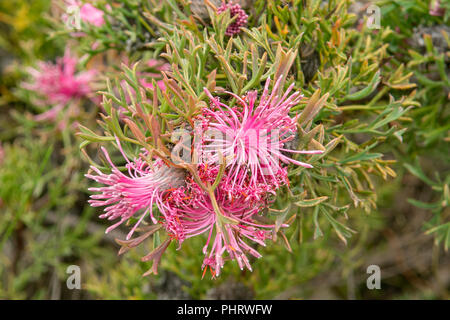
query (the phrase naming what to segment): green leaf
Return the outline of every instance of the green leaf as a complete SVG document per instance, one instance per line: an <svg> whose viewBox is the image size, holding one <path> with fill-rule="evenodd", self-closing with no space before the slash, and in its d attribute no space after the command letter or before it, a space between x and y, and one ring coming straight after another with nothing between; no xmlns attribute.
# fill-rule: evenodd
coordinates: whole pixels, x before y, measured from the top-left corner
<svg viewBox="0 0 450 320"><path fill-rule="evenodd" d="M404 166L409 172L415 176L420 179L427 184L431 186L437 186L437 184L426 176L421 169L417 162L416 166L411 165L406 163Z"/></svg>
<svg viewBox="0 0 450 320"><path fill-rule="evenodd" d="M339 163L343 164L351 162L362 161L364 161L371 160L380 158L384 155L380 153L366 153L369 151L367 150L364 151L359 153L355 155L339 161Z"/></svg>
<svg viewBox="0 0 450 320"><path fill-rule="evenodd" d="M365 98L371 94L377 87L381 80L380 74L380 70L378 70L374 75L373 77L367 86L363 89L357 92L348 95L342 100L360 100Z"/></svg>
<svg viewBox="0 0 450 320"><path fill-rule="evenodd" d="M323 196L321 197L317 197L319 198L301 200L294 203L299 207L313 207L327 200L328 198L327 196Z"/></svg>

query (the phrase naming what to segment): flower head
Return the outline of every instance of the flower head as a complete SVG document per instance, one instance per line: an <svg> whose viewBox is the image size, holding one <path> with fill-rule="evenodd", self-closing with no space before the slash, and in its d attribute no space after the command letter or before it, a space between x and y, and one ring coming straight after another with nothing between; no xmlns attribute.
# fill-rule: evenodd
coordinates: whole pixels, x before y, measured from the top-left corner
<svg viewBox="0 0 450 320"><path fill-rule="evenodd" d="M219 276L226 260L233 260L237 262L241 270L245 268L252 270L247 254L260 258L261 254L249 245L249 241L265 247L265 240L272 238L272 232L275 227L274 225L266 225L258 223L255 219L257 215L266 205L263 201L255 202L248 202L242 197L230 201L225 192L219 188L215 192L214 198L209 198L209 202L204 206L202 214L209 217L209 221L213 220L215 224L210 224L210 227L206 229L208 233L207 241L203 249L205 256L202 268L210 267L213 276ZM201 212L195 211L198 215Z"/></svg>
<svg viewBox="0 0 450 320"><path fill-rule="evenodd" d="M213 276L219 275L227 259L236 261L240 268L252 270L250 263L250 256L258 258L262 256L252 244L265 245L265 241L272 238L279 228L288 226L265 222L259 214L271 204L278 188L289 183L287 164L294 164L310 168L310 164L293 159L285 154L318 154L320 150L305 151L289 149L288 144L296 137L298 117L290 115L292 107L298 104L302 96L297 92L291 93L293 84L283 94L282 75L269 90L271 82L269 78L259 99L257 91L252 91L241 97L229 92L237 103L229 106L204 89L211 102L210 107L204 107L191 130L195 140L192 151L199 161L179 169L167 160L160 158L152 159L146 149L132 161L128 159L116 138L117 145L126 161L127 172L122 172L114 165L105 149L103 151L112 169L111 174L105 174L95 167L85 176L105 186L88 189L95 193L89 202L93 206L105 206L104 213L99 217L120 220L106 230L107 232L135 216L139 210L141 214L122 245L121 252L135 246L157 229L164 228L168 236L160 245L141 260L146 261L153 260L152 270L147 273L155 273L162 254L171 242L177 242L179 246L187 239L201 235L208 237L203 248L204 259L202 267L205 273L209 267ZM137 227L149 215L153 224L144 235L130 240ZM158 208L159 216L153 214L153 207Z"/></svg>
<svg viewBox="0 0 450 320"><path fill-rule="evenodd" d="M210 267L213 276L219 275L226 260L236 260L241 270L245 267L252 271L247 254L258 258L262 256L249 245L248 241L265 246L264 240L271 238L274 225L266 225L258 223L255 219L257 213L263 209L267 204L264 200L256 201L247 201L244 196L230 200L222 184L211 194L204 191L194 182L189 177L185 188L179 188L175 193L180 192L171 201L167 201L167 211L171 211L171 226L172 238L177 239L180 243L186 239L205 233L208 237L203 248L204 260L202 268Z"/></svg>
<svg viewBox="0 0 450 320"><path fill-rule="evenodd" d="M83 5L82 6L80 10L80 16L81 20L97 27L98 27L102 26L105 22L103 17L104 13L102 10L98 9L91 4L87 3Z"/></svg>
<svg viewBox="0 0 450 320"><path fill-rule="evenodd" d="M216 165L222 161L226 161L228 175L229 191L244 187L249 190L266 189L262 192L268 192L267 188L272 186L276 189L287 182L287 171L280 163L291 163L308 168L312 165L289 158L283 153L317 154L323 152L319 150L305 151L285 149L285 144L294 138L297 131L297 118L289 115L291 108L298 104L302 96L297 92L289 95L294 85L293 83L283 95L280 90L281 76L276 82L270 94L269 91L270 78L267 80L261 97L258 103L256 91L249 92L246 96L242 98L232 93L227 92L236 99L239 105L231 107L221 102L206 89L205 90L212 103L212 109L204 108L204 116L208 125L208 129L205 133L203 150L204 160L209 164Z"/></svg>
<svg viewBox="0 0 450 320"><path fill-rule="evenodd" d="M77 59L72 55L68 48L63 57L58 59L55 64L48 62L40 62L37 69L30 69L29 71L33 81L32 83L24 83L23 87L28 90L35 91L46 100L41 103L56 105L66 105L70 100L86 97L92 92L91 83L96 72L93 70L76 72Z"/></svg>
<svg viewBox="0 0 450 320"><path fill-rule="evenodd" d="M121 219L106 230L107 233L132 217L140 210L144 211L137 222L128 234L127 239L131 237L135 230L147 215L150 215L152 222L157 223L153 213L153 205L156 204L163 216L170 213L166 212L166 207L163 202L164 197L164 193L172 188L178 187L184 184L184 174L183 170L169 167L160 160L155 161L152 166L144 159L146 155L142 154L132 162L124 156L127 161L126 167L128 170L128 175L121 172L112 162L105 148L101 148L112 168L111 174L103 174L98 168L91 166L91 168L97 175L89 174L85 176L106 186L100 187L93 187L88 190L100 193L92 195L89 201L92 207L105 206L104 212L99 218L106 218L109 220Z"/></svg>
<svg viewBox="0 0 450 320"><path fill-rule="evenodd" d="M232 1L227 3L223 2L221 6L216 10L219 14L228 10L230 10L230 17L235 19L227 28L225 34L228 36L232 36L241 32L241 28L246 26L247 24L248 15L246 13L238 3L233 3Z"/></svg>

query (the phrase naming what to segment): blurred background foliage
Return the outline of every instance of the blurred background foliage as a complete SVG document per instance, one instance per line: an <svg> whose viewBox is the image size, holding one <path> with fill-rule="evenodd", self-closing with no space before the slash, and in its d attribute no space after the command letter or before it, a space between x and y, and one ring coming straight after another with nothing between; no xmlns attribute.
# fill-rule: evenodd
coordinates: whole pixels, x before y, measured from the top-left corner
<svg viewBox="0 0 450 320"><path fill-rule="evenodd" d="M115 18L115 23L96 28L84 25L85 37L75 38L61 25L62 1L12 1L0 3L0 225L0 299L178 299L182 298L207 299L364 299L448 299L450 284L450 231L449 156L450 152L449 7L442 16L430 15L431 0L381 1L257 0L248 10L250 17L245 37L254 42L253 48L237 39L228 44L220 34L228 18L199 22L191 17L189 1L97 1L96 5ZM302 109L319 94L329 96L315 120L318 142L333 148L333 139L339 142L323 169L318 168L308 187L311 196L327 196L330 201L312 206L305 204L295 211L295 222L285 235L290 239L291 252L279 241L260 250L264 258L252 262L254 272L242 271L231 263L217 280L201 277L203 238L191 238L180 251L171 246L163 257L159 276L141 277L150 266L140 260L152 244L117 258L118 246L113 239L126 237L124 228L104 235L108 223L98 218L99 211L87 205L89 183L84 177L88 164L79 151L82 140L71 125L62 129L53 123L36 122L33 116L36 110L21 83L26 77L26 67L35 65L37 60L53 60L62 55L67 44L75 44L79 56L89 56L82 65L101 70L104 77L119 77L124 56L128 63L143 59L163 57L181 70L178 80L193 83L192 74L203 80L216 68L217 86L230 87L235 91L259 88L261 78L277 59L279 43L285 50L298 49L291 76L305 95ZM382 290L368 290L366 267L373 264L380 265L382 272ZM68 290L66 268L73 264L81 266L82 290ZM244 54L255 59L250 85L244 89L239 78ZM99 110L87 101L85 111L75 119L91 129L95 128ZM381 29L367 28L367 9L372 3L381 7ZM204 61L198 65L189 60L196 44L202 47ZM292 178L295 191L301 193L307 180L295 171ZM202 24L207 25L216 35L208 39ZM89 155L95 154L97 143L87 146ZM233 46L233 54L220 50ZM203 87L199 85L194 89L198 95ZM324 173L322 182L316 179Z"/></svg>

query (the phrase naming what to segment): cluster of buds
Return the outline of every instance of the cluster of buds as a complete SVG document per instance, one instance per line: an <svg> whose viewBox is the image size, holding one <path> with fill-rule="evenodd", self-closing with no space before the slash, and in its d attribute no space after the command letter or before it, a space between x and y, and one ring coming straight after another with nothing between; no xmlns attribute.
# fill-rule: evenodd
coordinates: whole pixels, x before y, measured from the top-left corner
<svg viewBox="0 0 450 320"><path fill-rule="evenodd" d="M248 16L242 8L240 4L231 2L226 3L224 1L217 10L218 15L219 14L228 10L229 10L231 18L235 19L227 28L225 32L226 36L232 36L241 32L241 28L246 26L248 21Z"/></svg>
<svg viewBox="0 0 450 320"><path fill-rule="evenodd" d="M121 253L136 246L158 230L165 230L168 238L142 260L153 260L153 267L145 274L156 273L161 256L172 241L180 247L184 240L204 234L207 238L203 249L204 259L202 267L204 273L209 269L213 276L219 276L226 260L236 261L240 268L252 270L249 257L262 257L253 244L265 245L265 241L274 238L278 228L260 213L270 206L278 189L289 184L287 166L291 164L308 168L313 166L292 158L297 154L320 154L322 150L292 150L287 146L297 135L298 116L291 116L290 111L303 98L299 92L292 93L293 84L283 93L283 76L279 76L270 91L271 79L267 79L260 98L257 91L250 91L242 97L226 91L235 103L227 105L205 88L205 93L210 101L210 105L203 105L199 113L193 116L191 129L185 132L186 137L176 145L159 147L168 150L172 148L170 160L155 149L150 152L144 148L135 159L129 159L123 149L120 140L116 138L117 145L126 161L125 172L121 172L113 162L104 148L103 152L113 171L107 174L93 166L86 176L104 186L89 188L92 193L90 204L95 207L104 206L104 213L99 217L117 221L105 231L108 232L126 222L134 221L126 240L117 241L122 245ZM125 119L126 124L135 132L138 126L129 119ZM136 230L144 234L132 239ZM147 125L156 125L149 117ZM193 135L193 143L185 146ZM149 128L154 133L160 128Z"/></svg>

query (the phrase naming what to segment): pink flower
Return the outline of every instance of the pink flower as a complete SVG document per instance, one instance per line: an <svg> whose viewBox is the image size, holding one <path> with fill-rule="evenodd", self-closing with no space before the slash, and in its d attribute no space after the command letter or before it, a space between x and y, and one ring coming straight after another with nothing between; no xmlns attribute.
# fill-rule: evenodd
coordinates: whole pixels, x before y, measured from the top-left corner
<svg viewBox="0 0 450 320"><path fill-rule="evenodd" d="M82 21L86 22L95 26L98 27L102 26L105 22L103 17L104 13L102 10L98 9L91 4L90 3L86 3L81 7L80 12L80 17Z"/></svg>
<svg viewBox="0 0 450 320"><path fill-rule="evenodd" d="M196 183L183 170L169 167L160 160L156 160L151 166L147 161L147 153L145 152L131 162L123 155L127 161L126 167L129 174L122 173L112 162L106 150L101 148L113 170L110 174L105 174L92 165L91 169L96 175L90 173L85 176L105 186L90 188L89 191L97 193L91 196L90 205L94 207L105 206L104 213L99 217L111 220L120 219L105 231L108 232L135 216L138 211L143 212L127 236L128 241L136 229L148 214L151 218L151 223L162 223L171 240L177 241L180 247L184 240L203 234L208 235L203 251L205 257L202 269L209 267L214 277L218 275L226 260L236 260L241 269L245 267L251 270L248 254L258 258L262 256L248 242L252 242L265 246L264 241L272 238L272 232L275 226L260 224L255 219L256 214L267 206L267 200L262 198L258 201L248 200L242 195L233 199L229 198L222 182L216 190L213 197ZM200 172L201 179L205 181L217 173L213 167L211 174L205 165ZM157 207L160 213L159 221L153 214L153 204ZM118 141L119 149L123 152Z"/></svg>
<svg viewBox="0 0 450 320"><path fill-rule="evenodd" d="M39 62L38 69L29 68L29 72L32 77L33 83L24 83L23 87L28 90L34 91L44 98L41 104L49 105L48 104L61 106L66 104L72 100L87 97L92 91L90 84L94 78L96 72L92 70L80 72L76 72L77 59L71 55L70 49L67 49L63 58L58 58L56 64L48 62Z"/></svg>
<svg viewBox="0 0 450 320"><path fill-rule="evenodd" d="M153 260L152 272L156 273L161 256L171 242L176 241L179 247L187 239L202 235L208 236L203 249L204 259L202 267L205 273L209 267L213 276L219 275L227 259L236 261L240 268L252 270L249 257L262 257L253 244L265 245L265 241L272 238L277 228L271 223L262 223L259 213L273 202L271 197L281 185L289 184L286 164L294 164L309 168L309 164L292 159L283 153L318 154L320 150L307 151L291 150L285 147L286 142L291 141L297 133L297 117L290 116L291 108L299 103L301 96L299 92L291 93L293 85L283 94L280 77L269 92L270 78L266 83L260 99L254 90L243 97L227 92L238 102L232 107L221 102L206 89L206 93L211 101L211 109L204 108L200 126L194 126L194 136L200 134L200 139L194 143L194 151L200 145L200 155L202 162L196 163L194 180L194 172L168 166L162 159L150 160L148 152L144 151L132 161L128 160L116 138L117 145L126 161L127 173L123 173L114 165L105 149L101 148L112 169L110 174L105 174L95 167L85 176L105 186L88 189L95 193L88 202L95 207L102 206L106 207L100 217L120 220L106 230L108 232L141 212L140 217L127 236L127 241L120 241L126 250L140 243L160 226L150 226L146 234L130 240L133 233L147 215L153 224L160 223L169 236L142 261ZM153 206L158 209L159 216L153 214ZM219 164L224 158L227 163Z"/></svg>
<svg viewBox="0 0 450 320"><path fill-rule="evenodd" d="M236 260L241 270L245 267L252 271L247 254L258 258L262 256L248 244L249 241L265 246L264 240L272 238L272 232L275 226L260 224L255 219L255 215L267 205L266 200L256 201L246 201L244 196L230 200L222 188L223 184L219 185L212 197L198 186L192 179L188 179L187 185L172 192L171 199L166 202L167 208L171 213L165 217L170 217L170 227L169 234L180 243L186 239L203 234L209 235L202 252L205 256L202 268L210 267L213 276L218 276L226 260Z"/></svg>
<svg viewBox="0 0 450 320"><path fill-rule="evenodd" d="M105 23L104 18L104 12L96 7L89 3L84 4L79 0L66 0L67 13L63 14L62 17L63 22L69 23L74 27L80 28L79 23L75 19L81 19L81 21L85 22L97 27L101 27ZM84 33L75 33L74 36L84 36Z"/></svg>
<svg viewBox="0 0 450 320"><path fill-rule="evenodd" d="M279 93L281 77L274 85L271 93L269 93L270 77L266 82L264 90L259 102L257 102L257 91L252 91L242 98L230 92L226 92L236 99L239 105L231 107L221 102L206 89L205 90L211 101L213 110L204 108L204 120L208 129L204 134L204 142L203 149L199 152L204 156L200 161L205 161L210 165L216 165L221 162L221 155L226 162L228 173L228 192L239 189L269 191L272 186L276 189L281 185L287 183L287 170L281 166L280 161L286 164L290 163L309 168L313 167L309 164L298 161L286 156L282 152L305 154L318 154L323 152L319 150L305 151L285 149L284 144L293 139L297 131L297 118L289 116L289 112L292 107L298 104L302 96L298 91L289 96L294 84L292 84L284 94Z"/></svg>
<svg viewBox="0 0 450 320"><path fill-rule="evenodd" d="M221 6L217 9L217 13L219 14L228 10L230 10L230 16L231 18L235 17L235 19L227 28L225 34L228 36L232 36L241 32L241 28L246 26L247 24L248 15L246 13L238 3L234 4L232 1L227 3L223 2Z"/></svg>
<svg viewBox="0 0 450 320"><path fill-rule="evenodd" d="M0 144L0 165L2 164L4 159L5 153L1 143Z"/></svg>
<svg viewBox="0 0 450 320"><path fill-rule="evenodd" d="M142 210L143 212L138 221L128 234L127 239L130 239L135 230L147 215L149 214L153 223L158 223L153 213L153 205L155 204L163 215L167 214L165 204L163 203L164 193L171 188L178 187L184 184L184 174L183 170L169 167L159 159L151 165L146 161L147 153L142 154L132 162L129 161L121 149L123 155L127 162L128 175L121 172L112 162L105 148L101 148L112 168L111 174L105 174L95 167L91 165L91 170L97 174L86 174L86 177L106 186L98 187L89 188L89 191L100 193L92 195L89 201L92 207L105 206L104 212L99 218L106 218L109 220L121 219L118 222L108 228L105 232L109 232L135 215L138 211Z"/></svg>
<svg viewBox="0 0 450 320"><path fill-rule="evenodd" d="M46 111L34 117L36 121L56 121L57 118L62 115L57 127L61 129L66 127L69 119L75 117L79 114L79 110L81 99L86 98L91 98L93 91L91 87L96 74L95 70L76 72L77 59L70 54L70 49L67 49L63 57L57 59L56 63L46 62L39 62L37 68L29 68L28 71L31 77L31 82L22 83L22 87L36 93L38 98L34 99L34 103L38 106L50 108Z"/></svg>
<svg viewBox="0 0 450 320"><path fill-rule="evenodd" d="M219 188L215 193L215 197L221 214L215 212L214 207L210 200L203 202L203 211L197 210L192 210L192 216L198 215L203 215L205 223L215 221L206 230L208 234L207 242L203 248L203 252L205 256L202 268L210 266L213 276L218 275L223 267L226 260L236 260L241 270L245 267L252 272L247 253L259 259L262 255L249 245L249 241L265 247L265 240L272 238L272 232L275 227L274 225L268 225L258 224L254 218L266 205L262 202L257 202L249 203L244 201L244 197L230 201L224 192ZM209 217L209 221L204 218Z"/></svg>
<svg viewBox="0 0 450 320"><path fill-rule="evenodd" d="M430 2L429 9L429 14L435 16L442 16L444 15L446 10L441 6L440 1L441 0L433 0Z"/></svg>

